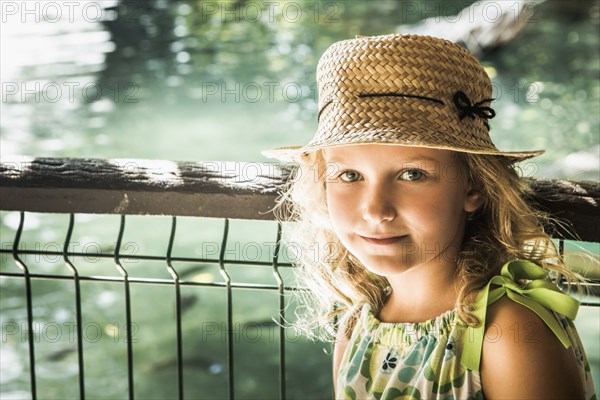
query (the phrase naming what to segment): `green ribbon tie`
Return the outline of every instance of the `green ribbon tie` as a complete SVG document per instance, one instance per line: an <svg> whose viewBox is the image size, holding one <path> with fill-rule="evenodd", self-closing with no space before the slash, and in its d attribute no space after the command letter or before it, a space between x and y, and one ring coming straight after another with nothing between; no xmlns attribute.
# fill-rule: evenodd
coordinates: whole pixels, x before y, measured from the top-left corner
<svg viewBox="0 0 600 400"><path fill-rule="evenodd" d="M527 260L515 260L507 263L501 268L501 274L494 276L475 298L473 314L479 319L481 325L475 328L468 326L461 363L470 370L479 371L484 334L487 306L495 302L505 294L512 300L530 309L537 314L554 333L566 349L572 344L570 340L555 316L549 310L554 311L567 317L573 321L576 317L580 302L566 294L562 293L556 285L546 279L546 271L541 267ZM522 286L516 282L523 279L530 281ZM492 284L500 286L490 290Z"/></svg>

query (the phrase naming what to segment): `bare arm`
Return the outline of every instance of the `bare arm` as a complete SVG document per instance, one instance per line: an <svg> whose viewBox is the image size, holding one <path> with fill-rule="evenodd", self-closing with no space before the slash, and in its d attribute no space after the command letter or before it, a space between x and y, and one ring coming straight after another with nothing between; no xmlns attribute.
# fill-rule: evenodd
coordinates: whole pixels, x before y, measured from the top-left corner
<svg viewBox="0 0 600 400"><path fill-rule="evenodd" d="M489 307L486 325L486 335L483 346L481 366L481 376L484 394L487 399L583 399L584 391L572 348L565 349L556 336L537 315L527 308L507 298L504 297Z"/></svg>

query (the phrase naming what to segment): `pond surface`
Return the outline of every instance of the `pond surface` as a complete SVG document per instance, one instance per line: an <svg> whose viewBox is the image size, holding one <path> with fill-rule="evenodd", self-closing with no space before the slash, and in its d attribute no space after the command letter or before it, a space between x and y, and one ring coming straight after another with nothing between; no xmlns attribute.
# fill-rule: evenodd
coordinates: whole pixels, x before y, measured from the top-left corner
<svg viewBox="0 0 600 400"><path fill-rule="evenodd" d="M435 3L383 1L305 2L251 2L151 1L87 1L76 7L60 9L60 20L54 8L38 6L39 15L8 15L3 26L2 78L3 82L2 154L181 160L224 160L267 161L259 151L273 146L308 142L316 127L315 67L321 53L333 42L355 36L407 31L422 18L451 13L470 2ZM598 179L599 86L598 4L594 2L551 1L538 6L518 38L482 59L494 81L497 118L491 121L493 138L500 149L546 149L547 153L536 159L536 176ZM470 22L439 16L439 22L452 26ZM488 20L493 20L491 8L485 10Z"/></svg>
<svg viewBox="0 0 600 400"><path fill-rule="evenodd" d="M438 16L440 23L470 2L332 1L273 2L131 1L88 0L69 6L64 2L30 3L30 13L24 13L21 2L4 2L1 41L2 114L0 155L155 159L197 161L221 160L270 162L259 151L275 146L307 143L316 128L315 66L320 55L332 42L350 37L408 31L423 18ZM546 1L536 8L532 19L514 41L481 58L494 83L497 117L491 121L493 140L499 148L509 150L546 149L546 153L524 167L524 173L538 178L599 179L600 34L598 2ZM91 398L124 398L127 392L122 284L85 282L83 304L90 335L85 344L87 392ZM136 395L141 398L175 397L173 287L133 284L133 314L139 327L135 349ZM222 336L224 317L224 291L206 288L185 288L184 340L186 344L186 391L206 399L226 396L226 349ZM268 322L278 308L275 292L234 291L235 320L247 335L236 346L236 398L277 398L278 334ZM331 390L328 347L291 337L287 349L289 398L327 397ZM45 398L77 397L77 367L72 341L64 334L58 341L42 340L37 344L40 386ZM34 316L40 324L56 323L65 330L74 314L72 281L34 282ZM1 398L17 398L28 391L27 343L18 335L2 343ZM124 242L135 244L138 254L165 254L171 219L163 217L130 217ZM220 242L222 220L186 219L179 224L175 252L197 258L206 251L202 244ZM33 250L54 243L61 249L67 224L66 216L28 214L23 245ZM77 215L76 242L82 247L95 243L104 252L113 252L119 217ZM23 323L25 314L22 281L1 278L1 323ZM600 361L598 309L583 308L577 321L583 335L597 382ZM228 246L274 242L274 224L236 221ZM217 265L179 265L188 277L204 282L221 281ZM112 260L78 260L76 265L82 274L115 276ZM236 268L231 271L234 281L275 283L270 270ZM162 263L143 262L127 265L134 276L169 278ZM68 273L60 258L31 259L28 264L39 273ZM2 245L11 244L19 215L2 212ZM2 258L0 269L18 271L11 259ZM268 246L263 246L258 258L269 261ZM600 254L598 244L584 244L586 250ZM259 336L251 335L253 329L262 330Z"/></svg>

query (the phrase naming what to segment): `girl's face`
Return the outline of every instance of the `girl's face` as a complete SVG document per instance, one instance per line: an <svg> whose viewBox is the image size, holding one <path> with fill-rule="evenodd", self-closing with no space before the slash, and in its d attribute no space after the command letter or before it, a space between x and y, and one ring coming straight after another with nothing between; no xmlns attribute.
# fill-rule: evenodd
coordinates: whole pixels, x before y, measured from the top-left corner
<svg viewBox="0 0 600 400"><path fill-rule="evenodd" d="M324 152L326 167L326 193L328 210L334 231L347 249L371 271L381 276L392 276L426 263L456 264L455 258L461 248L467 212L475 211L481 204L480 194L469 187L463 168L459 164L452 151L391 145L361 144L326 148Z"/></svg>

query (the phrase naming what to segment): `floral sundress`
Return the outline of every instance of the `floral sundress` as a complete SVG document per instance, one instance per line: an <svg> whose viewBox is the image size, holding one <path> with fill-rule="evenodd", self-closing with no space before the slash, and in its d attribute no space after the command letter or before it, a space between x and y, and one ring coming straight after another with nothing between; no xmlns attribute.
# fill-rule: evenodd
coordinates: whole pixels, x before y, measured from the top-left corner
<svg viewBox="0 0 600 400"><path fill-rule="evenodd" d="M455 308L427 321L419 323L385 323L378 320L368 306L364 305L339 367L337 378L337 389L336 398L357 400L370 399L452 399L459 400L484 399L479 370L478 360L474 368L466 368L461 361L466 354L465 347L466 337L470 337L469 327L461 320ZM558 324L552 329L563 340L568 339L575 353L581 378L585 387L585 399L596 399L592 374L579 336L571 319L552 310L548 310ZM512 268L508 264L502 270L514 290L515 280L524 278L506 273ZM500 298L503 293L494 295L492 290L488 305ZM509 297L514 300L513 293Z"/></svg>

